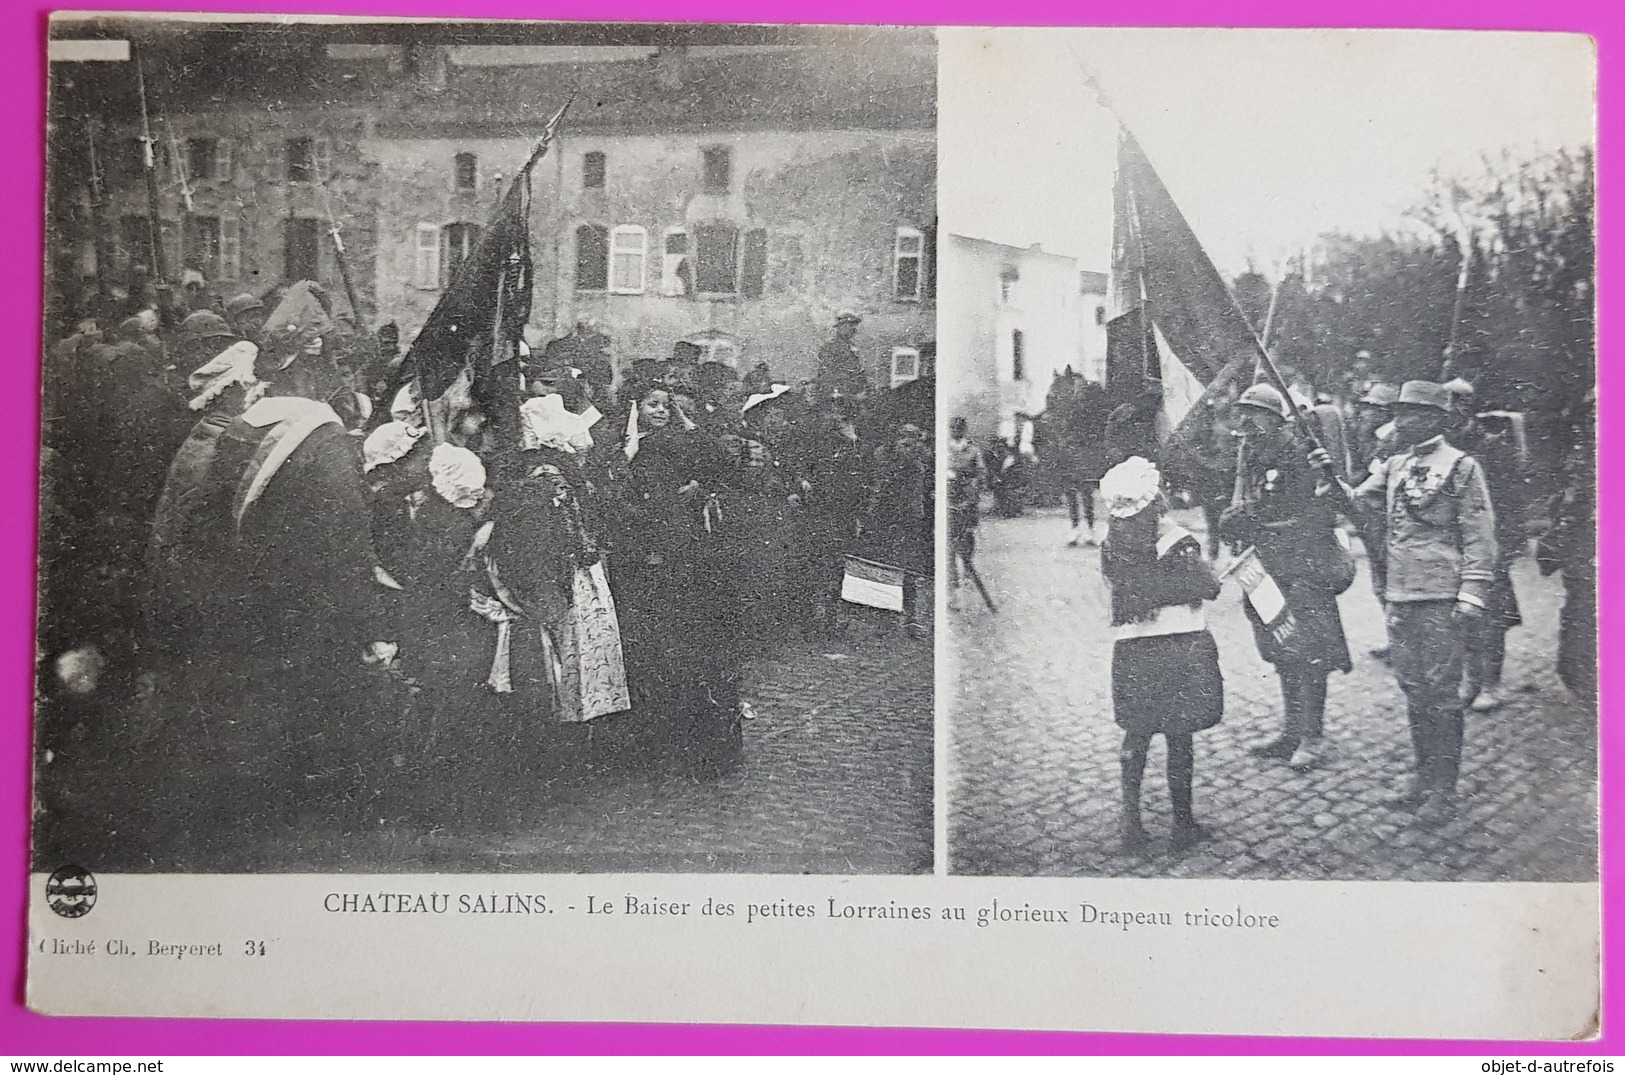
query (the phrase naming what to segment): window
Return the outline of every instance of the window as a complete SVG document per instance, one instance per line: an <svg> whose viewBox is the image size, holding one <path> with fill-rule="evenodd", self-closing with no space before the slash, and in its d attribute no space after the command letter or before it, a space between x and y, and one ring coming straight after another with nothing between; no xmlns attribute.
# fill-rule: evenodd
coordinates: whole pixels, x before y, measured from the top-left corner
<svg viewBox="0 0 1625 1075"><path fill-rule="evenodd" d="M187 178L193 180L208 180L226 177L217 172L217 154L220 144L219 140L212 138L193 138L186 141L186 170Z"/></svg>
<svg viewBox="0 0 1625 1075"><path fill-rule="evenodd" d="M1012 348L1011 356L1012 380L1018 382L1025 381L1024 358L1024 334L1020 329L1012 330L1011 339Z"/></svg>
<svg viewBox="0 0 1625 1075"><path fill-rule="evenodd" d="M899 302L919 302L923 296L924 236L920 230L906 227L897 227L894 241L894 297Z"/></svg>
<svg viewBox="0 0 1625 1075"><path fill-rule="evenodd" d="M608 290L608 259L609 249L608 230L604 225L582 224L576 230L576 262L575 285L577 290L596 291Z"/></svg>
<svg viewBox="0 0 1625 1075"><path fill-rule="evenodd" d="M414 259L414 285L420 290L436 290L440 285L440 269L441 239L440 230L435 224L419 223L415 230Z"/></svg>
<svg viewBox="0 0 1625 1075"><path fill-rule="evenodd" d="M894 347L892 351L890 384L893 389L903 384L917 380L920 375L920 354L917 348L903 347Z"/></svg>
<svg viewBox="0 0 1625 1075"><path fill-rule="evenodd" d="M285 179L291 183L308 183L325 181L331 170L331 145L325 137L308 137L289 138L285 143Z"/></svg>
<svg viewBox="0 0 1625 1075"><path fill-rule="evenodd" d="M738 231L732 224L714 223L699 226L694 229L695 267L694 291L703 294L736 294L738 287Z"/></svg>
<svg viewBox="0 0 1625 1075"><path fill-rule="evenodd" d="M764 292L767 258L767 232L763 229L749 229L744 234L741 252L740 273L740 295L744 298L761 298Z"/></svg>
<svg viewBox="0 0 1625 1075"><path fill-rule="evenodd" d="M439 271L441 287L449 287L461 266L473 252L478 242L482 229L480 225L460 222L447 225L441 231L442 238Z"/></svg>
<svg viewBox="0 0 1625 1075"><path fill-rule="evenodd" d="M285 146L285 174L288 182L302 182L307 183L313 181L314 159L313 139L308 137L287 139Z"/></svg>
<svg viewBox="0 0 1625 1075"><path fill-rule="evenodd" d="M474 153L463 152L455 155L454 160L454 189L458 191L475 191L477 187L477 159Z"/></svg>
<svg viewBox="0 0 1625 1075"><path fill-rule="evenodd" d="M605 187L606 175L606 155L600 151L588 151L583 158L583 189L601 189Z"/></svg>
<svg viewBox="0 0 1625 1075"><path fill-rule="evenodd" d="M152 256L150 222L146 216L132 214L123 216L120 221L120 248L118 257L123 268L127 271L136 266L151 268Z"/></svg>
<svg viewBox="0 0 1625 1075"><path fill-rule="evenodd" d="M703 172L703 192L711 194L723 194L729 191L731 184L731 150L727 147L706 147L702 152Z"/></svg>
<svg viewBox="0 0 1625 1075"><path fill-rule="evenodd" d="M688 257L688 233L684 227L671 227L664 232L660 293L667 296L679 296L689 294L692 284L692 272Z"/></svg>
<svg viewBox="0 0 1625 1075"><path fill-rule="evenodd" d="M317 280L319 272L319 222L313 218L290 217L284 223L284 281Z"/></svg>
<svg viewBox="0 0 1625 1075"><path fill-rule="evenodd" d="M185 268L196 269L208 276L217 275L221 243L221 223L219 217L203 216L190 216L186 218L183 236L184 248L182 261Z"/></svg>
<svg viewBox="0 0 1625 1075"><path fill-rule="evenodd" d="M1015 293L1016 285L1019 279L1019 272L1015 267L1007 266L1001 270L999 280L999 300L1002 305L1012 305L1015 300Z"/></svg>
<svg viewBox="0 0 1625 1075"><path fill-rule="evenodd" d="M228 215L220 219L219 246L219 263L218 278L227 281L235 281L241 279L241 222L236 216Z"/></svg>
<svg viewBox="0 0 1625 1075"><path fill-rule="evenodd" d="M619 294L639 294L645 290L646 231L642 227L634 225L621 225L613 229L610 238L610 268L609 291Z"/></svg>

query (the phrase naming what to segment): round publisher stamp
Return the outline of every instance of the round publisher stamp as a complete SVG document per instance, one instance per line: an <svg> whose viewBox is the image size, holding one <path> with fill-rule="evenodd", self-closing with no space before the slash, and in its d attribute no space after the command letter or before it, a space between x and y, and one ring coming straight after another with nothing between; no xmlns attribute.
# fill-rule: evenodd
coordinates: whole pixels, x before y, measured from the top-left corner
<svg viewBox="0 0 1625 1075"><path fill-rule="evenodd" d="M57 915L68 918L82 917L93 908L97 895L97 887L95 879L89 871L75 865L65 865L56 870L48 879L46 885L46 896L49 907Z"/></svg>

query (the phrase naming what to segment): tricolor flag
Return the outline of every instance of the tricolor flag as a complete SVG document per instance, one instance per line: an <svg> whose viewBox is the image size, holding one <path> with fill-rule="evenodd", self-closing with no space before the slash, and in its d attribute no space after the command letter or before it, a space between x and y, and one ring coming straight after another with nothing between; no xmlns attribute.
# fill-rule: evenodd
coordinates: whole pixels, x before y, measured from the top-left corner
<svg viewBox="0 0 1625 1075"><path fill-rule="evenodd" d="M1114 230L1108 302L1107 385L1115 397L1127 398L1146 382L1160 382L1161 408L1157 423L1160 440L1167 441L1205 393L1216 393L1239 378L1250 382L1262 352L1254 331L1133 136L1121 129L1114 194Z"/></svg>
<svg viewBox="0 0 1625 1075"><path fill-rule="evenodd" d="M398 374L401 382L414 377L424 397L437 400L465 374L477 380L504 356L494 353L500 344L518 340L530 316L532 300L532 266L529 222L531 169L527 164L514 179L507 194L452 277L449 285L410 347Z"/></svg>
<svg viewBox="0 0 1625 1075"><path fill-rule="evenodd" d="M841 596L844 601L873 608L901 613L904 607L903 594L905 579L905 572L900 568L852 556L846 556Z"/></svg>

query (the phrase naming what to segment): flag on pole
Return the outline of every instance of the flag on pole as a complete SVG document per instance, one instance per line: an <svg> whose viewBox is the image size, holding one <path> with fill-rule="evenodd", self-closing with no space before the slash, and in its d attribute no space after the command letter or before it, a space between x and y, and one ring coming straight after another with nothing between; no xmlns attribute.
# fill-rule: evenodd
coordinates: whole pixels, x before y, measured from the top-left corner
<svg viewBox="0 0 1625 1075"><path fill-rule="evenodd" d="M1114 188L1114 228L1108 303L1107 385L1116 394L1132 394L1148 381L1160 384L1161 406L1157 421L1159 438L1167 442L1201 400L1241 378L1250 379L1261 352L1252 327L1133 136L1124 128L1119 133L1117 173Z"/></svg>
<svg viewBox="0 0 1625 1075"><path fill-rule="evenodd" d="M518 340L531 314L533 274L529 228L530 168L522 168L471 250L455 271L453 278L410 347L391 393L415 377L426 400L438 399L467 372L475 383L490 370L495 340Z"/></svg>

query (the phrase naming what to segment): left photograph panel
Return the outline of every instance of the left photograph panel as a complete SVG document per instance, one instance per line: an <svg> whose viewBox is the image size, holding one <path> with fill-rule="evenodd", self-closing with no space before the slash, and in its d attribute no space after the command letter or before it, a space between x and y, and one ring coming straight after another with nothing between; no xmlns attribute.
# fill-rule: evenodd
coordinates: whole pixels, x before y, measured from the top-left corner
<svg viewBox="0 0 1625 1075"><path fill-rule="evenodd" d="M50 32L33 866L83 889L97 873L443 872L924 873L933 868L933 538L935 465L936 41L928 30L521 23L412 23L57 15Z"/></svg>

